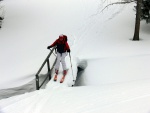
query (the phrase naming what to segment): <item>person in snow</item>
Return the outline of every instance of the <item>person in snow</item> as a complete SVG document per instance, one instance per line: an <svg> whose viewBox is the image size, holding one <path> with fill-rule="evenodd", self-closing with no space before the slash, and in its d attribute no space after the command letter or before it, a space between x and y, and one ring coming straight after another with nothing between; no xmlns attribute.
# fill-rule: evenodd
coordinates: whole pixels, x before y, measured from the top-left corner
<svg viewBox="0 0 150 113"><path fill-rule="evenodd" d="M57 77L59 70L60 62L61 62L63 70L63 75L62 82L63 80L64 79L67 72L66 62L65 61L65 57L67 56L67 52L71 53L70 52L70 48L67 42L67 36L62 34L58 36L60 37L57 39L56 40L54 43L47 47L47 49L49 49L55 46L56 46L57 52L57 58L55 66L55 70L56 76L55 74L54 81L58 80L57 79Z"/></svg>

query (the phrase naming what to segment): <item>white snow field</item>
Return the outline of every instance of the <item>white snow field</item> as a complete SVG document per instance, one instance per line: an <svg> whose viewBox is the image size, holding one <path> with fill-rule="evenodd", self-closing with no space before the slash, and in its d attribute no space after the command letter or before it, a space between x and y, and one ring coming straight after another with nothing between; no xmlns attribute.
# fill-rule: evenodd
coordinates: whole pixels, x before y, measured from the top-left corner
<svg viewBox="0 0 150 113"><path fill-rule="evenodd" d="M122 0L6 0L1 3L5 6L5 18L2 27L0 30L0 49L1 53L0 60L0 89L12 88L23 85L34 79L36 73L49 52L46 48L61 34L64 34L68 36L68 42L71 48L71 52L73 67L73 74L76 79L77 67L78 66L85 68L79 78L78 82L80 86L70 87L74 83L69 60L69 56L66 57L67 64L69 71L63 84L60 84L58 79L57 83L52 80L47 84L46 88L36 91L0 100L0 113L150 113L150 68L150 31L150 25L143 21L141 21L140 37L140 41L132 41L134 31L135 17L135 13L134 9L135 3L116 5L112 5L101 12L102 9L107 5L114 2L120 1ZM47 72L43 69L43 73Z"/></svg>

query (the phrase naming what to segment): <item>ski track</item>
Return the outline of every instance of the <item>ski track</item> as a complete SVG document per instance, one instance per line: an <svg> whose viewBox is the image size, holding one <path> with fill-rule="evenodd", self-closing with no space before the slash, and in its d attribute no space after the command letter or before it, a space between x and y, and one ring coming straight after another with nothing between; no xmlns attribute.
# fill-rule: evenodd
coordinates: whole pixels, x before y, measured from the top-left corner
<svg viewBox="0 0 150 113"><path fill-rule="evenodd" d="M106 12L104 13L100 13L100 14L98 13L90 16L89 14L88 19L86 19L84 24L80 27L80 29L78 33L78 37L76 37L80 39L76 40L76 44L79 45L83 45L85 41L86 39L87 41L87 36L91 35L89 34L94 34L98 32L99 31L102 31L104 27L104 23L116 17L125 7L124 5L120 6L118 4L117 8L115 7L110 6L109 8L102 12ZM98 7L100 11L102 9L101 4L100 6L101 2ZM99 24L97 23L102 23L101 26L97 26ZM98 31L96 31L95 30L96 26L97 28ZM111 16L109 12L111 11L111 13L112 11ZM87 9L88 12L88 8L87 7L84 9ZM90 4L86 5L87 6L90 6L88 5ZM86 27L89 26L91 27ZM91 40L92 42L92 37ZM109 4L108 2L107 4Z"/></svg>
<svg viewBox="0 0 150 113"><path fill-rule="evenodd" d="M137 85L138 81L137 81L130 83L122 83L124 82L114 84L110 84L105 86L91 87L90 86L86 87L71 88L65 85L66 84L68 85L66 81L64 81L64 85L58 83L61 77L60 75L57 82L53 82L53 77L50 84L51 86L43 90L35 91L31 93L24 94L20 96L16 96L14 97L8 98L9 102L4 101L6 100L1 100L0 103L0 113L20 113L20 111L23 113L47 113L51 112L52 113L84 113L92 113L96 111L100 111L104 113L109 113L113 107L123 106L125 103L126 105L130 104L134 101L138 101L149 98L148 99L147 101L149 101L150 96L149 92L150 88L150 84L148 80L148 82L143 82ZM79 4L83 4L83 8L84 16L89 18L85 18L86 22L81 25L78 32L78 36L74 35L73 34L70 40L69 40L71 44L72 47L76 46L75 44L83 45L85 41L89 38L85 37L91 33L95 33L94 29L95 27L100 28L97 30L102 30L104 25L103 23L101 27L97 26L100 22L104 23L114 18L120 13L119 11L124 9L124 6L118 7L108 16L107 13L110 14L109 11L112 11L109 8L105 10L105 14L101 13L99 14L100 11L103 6L100 2L98 5L97 13L93 16L88 15L88 9L90 9L93 7L90 3L90 1L84 0ZM129 56L127 57L142 56L149 56L149 54L145 54L141 55L142 54L138 55ZM106 0L102 2L107 3L107 4L111 3L111 0L106 1ZM71 76L70 75L67 79L68 80L72 80ZM67 105L70 105L68 109L64 109L68 107L69 106ZM124 112L120 112L123 113L127 113L125 110ZM127 58L125 57L121 57L121 59L123 58ZM59 102L54 100L59 100ZM58 106L58 110L57 107L54 106ZM99 2L98 0L96 1ZM91 27L86 27L89 26Z"/></svg>
<svg viewBox="0 0 150 113"><path fill-rule="evenodd" d="M91 87L83 87L71 89L68 87L60 87L56 89L48 90L40 90L32 93L30 94L34 94L26 98L20 100L16 102L15 103L1 109L3 113L20 113L20 111L22 111L22 113L39 113L44 112L42 113L47 113L48 109L53 113L59 113L60 111L63 113L75 113L72 111L75 111L79 113L92 113L95 111L100 111L107 110L104 108L108 107L112 108L112 106L117 106L117 105L121 106L125 104L131 103L135 101L139 101L148 98L150 98L149 89L150 91L150 83L146 82L142 85L136 85L136 81L135 83L128 83L133 87L127 87L127 85L125 84L119 84L115 86L95 87L90 88ZM59 109L51 108L53 107L47 108L47 104L49 106L59 106ZM64 109L69 105L71 105L68 109L64 111ZM55 97L56 98L60 101L59 103L55 101ZM78 100L78 98L82 98L82 100ZM82 96L80 93L77 92L82 92ZM88 89L87 88L90 90L85 90L83 89ZM31 95L29 94L25 96ZM22 110L23 108L24 110L23 112ZM15 107L18 106L17 108Z"/></svg>

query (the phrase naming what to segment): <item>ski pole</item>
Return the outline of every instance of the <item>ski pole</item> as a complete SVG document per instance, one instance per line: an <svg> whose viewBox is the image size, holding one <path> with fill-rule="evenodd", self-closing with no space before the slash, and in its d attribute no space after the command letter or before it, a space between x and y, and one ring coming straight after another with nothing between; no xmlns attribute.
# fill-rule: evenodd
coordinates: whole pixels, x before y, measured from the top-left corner
<svg viewBox="0 0 150 113"><path fill-rule="evenodd" d="M71 58L70 51L69 54L71 66L72 73L73 81L76 81L74 79L72 66Z"/></svg>

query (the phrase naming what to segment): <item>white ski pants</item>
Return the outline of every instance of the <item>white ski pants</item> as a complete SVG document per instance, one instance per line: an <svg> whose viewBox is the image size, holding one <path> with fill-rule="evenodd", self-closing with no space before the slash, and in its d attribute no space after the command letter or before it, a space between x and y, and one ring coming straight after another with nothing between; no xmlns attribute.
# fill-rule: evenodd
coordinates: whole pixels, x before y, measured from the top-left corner
<svg viewBox="0 0 150 113"><path fill-rule="evenodd" d="M59 70L60 65L60 61L61 62L63 70L66 70L67 69L65 59L66 55L67 57L67 52L63 53L61 53L57 52L57 60L55 65L55 69L58 70Z"/></svg>

